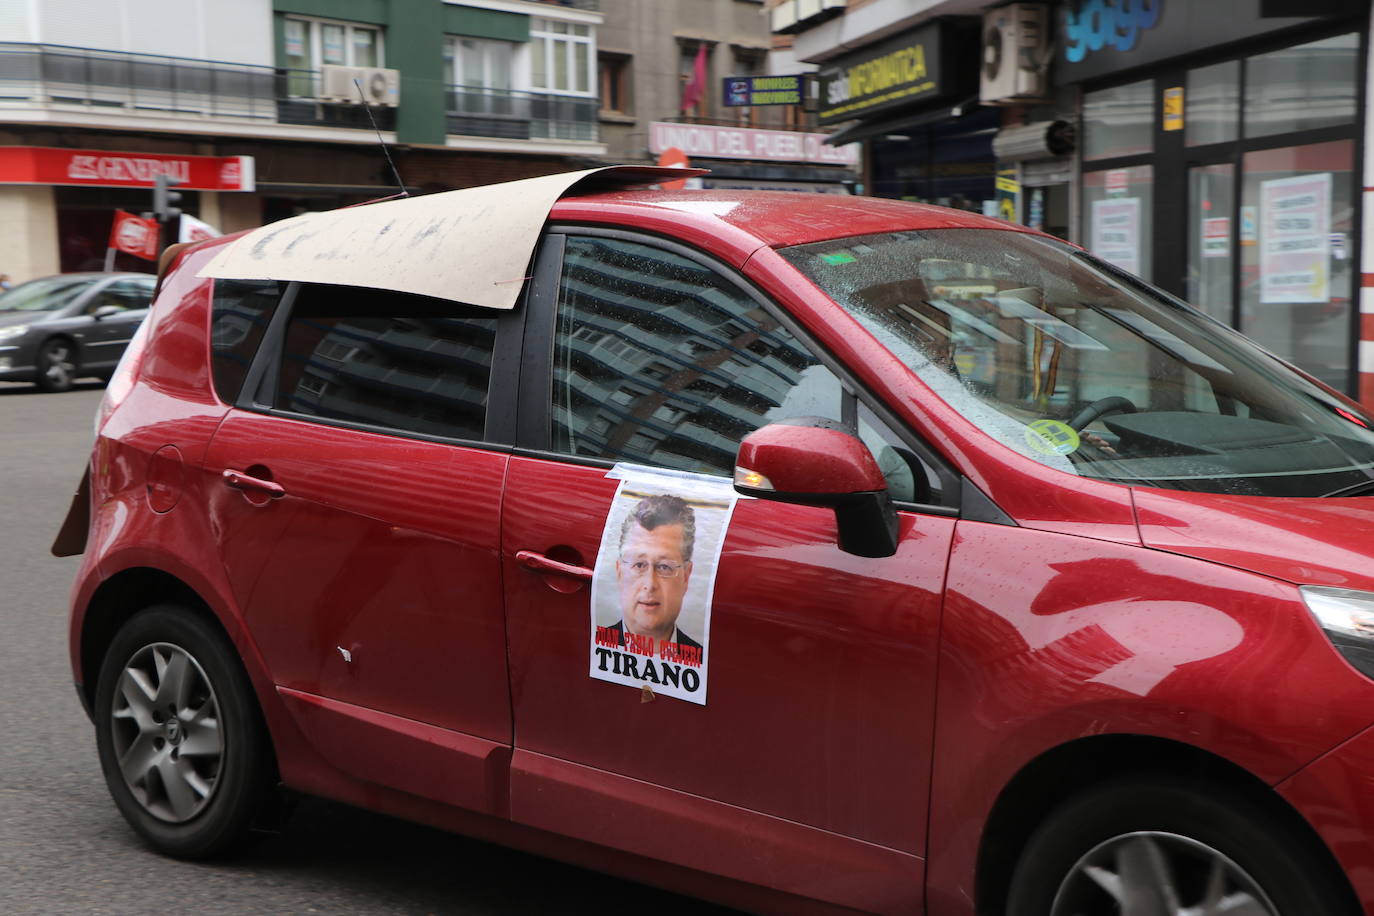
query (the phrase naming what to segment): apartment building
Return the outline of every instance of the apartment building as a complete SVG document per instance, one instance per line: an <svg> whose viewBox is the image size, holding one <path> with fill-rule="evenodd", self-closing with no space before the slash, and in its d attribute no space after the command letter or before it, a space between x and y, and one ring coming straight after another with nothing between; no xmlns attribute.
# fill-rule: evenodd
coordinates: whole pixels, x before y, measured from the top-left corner
<svg viewBox="0 0 1374 916"><path fill-rule="evenodd" d="M828 146L804 95L816 65L800 63L790 51L791 37L771 34L762 0L601 0L605 20L598 33L600 80L600 128L610 159L620 162L654 162L668 150L680 149L692 165L712 170L700 183L705 188L747 188L842 192L857 178L858 149ZM764 90L747 96L749 101L765 100L767 104L743 104L727 90L741 83ZM795 92L797 104L785 103Z"/></svg>
<svg viewBox="0 0 1374 916"><path fill-rule="evenodd" d="M147 211L154 178L161 171L181 179L182 209L226 233L313 209L327 209L398 192L397 183L377 140L380 131L403 183L410 192L433 191L563 171L606 159L598 103L597 34L605 19L597 0L48 0L0 5L0 255L0 270L18 279L101 266L114 210ZM117 267L148 270L149 264L121 253Z"/></svg>

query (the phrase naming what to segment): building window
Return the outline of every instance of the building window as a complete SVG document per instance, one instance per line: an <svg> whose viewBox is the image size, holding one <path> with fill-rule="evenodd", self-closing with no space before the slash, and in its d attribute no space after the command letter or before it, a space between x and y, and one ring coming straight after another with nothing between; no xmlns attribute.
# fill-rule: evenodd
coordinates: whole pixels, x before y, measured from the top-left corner
<svg viewBox="0 0 1374 916"><path fill-rule="evenodd" d="M680 45L679 72L680 114L687 119L702 119L710 117L713 94L711 90L711 80L709 76L712 48L710 44L682 41ZM704 73L698 73L699 49L704 46L705 54L701 56L704 61Z"/></svg>
<svg viewBox="0 0 1374 916"><path fill-rule="evenodd" d="M734 55L734 64L730 76L752 77L764 75L764 59L761 52L753 52L737 49ZM735 122L743 126L757 126L759 119L759 110L755 107L747 106L731 108Z"/></svg>
<svg viewBox="0 0 1374 916"><path fill-rule="evenodd" d="M445 76L449 86L507 91L513 88L513 60L515 46L510 42L451 37L445 41Z"/></svg>
<svg viewBox="0 0 1374 916"><path fill-rule="evenodd" d="M595 58L595 42L589 25L533 17L531 21L531 84L534 89L559 94L593 96L593 62Z"/></svg>
<svg viewBox="0 0 1374 916"><path fill-rule="evenodd" d="M598 55L600 108L603 113L628 114L632 112L632 95L630 87L631 56L601 51Z"/></svg>
<svg viewBox="0 0 1374 916"><path fill-rule="evenodd" d="M345 22L287 16L284 21L283 63L287 70L288 92L293 97L315 97L315 72L322 65L339 66L376 67L384 66L382 33L378 27Z"/></svg>

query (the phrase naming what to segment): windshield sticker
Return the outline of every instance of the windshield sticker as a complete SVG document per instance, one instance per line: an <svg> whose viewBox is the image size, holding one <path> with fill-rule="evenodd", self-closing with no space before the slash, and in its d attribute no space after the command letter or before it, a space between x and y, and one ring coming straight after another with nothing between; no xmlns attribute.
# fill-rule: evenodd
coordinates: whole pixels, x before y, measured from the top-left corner
<svg viewBox="0 0 1374 916"><path fill-rule="evenodd" d="M706 704L713 589L723 545L737 496L730 481L722 478L618 464L607 475L620 481L608 514L591 584L590 677L698 704Z"/></svg>
<svg viewBox="0 0 1374 916"><path fill-rule="evenodd" d="M1068 424L1053 419L1039 419L1028 424L1025 431L1025 439L1030 449L1040 455L1068 455L1077 450L1081 443L1079 434Z"/></svg>
<svg viewBox="0 0 1374 916"><path fill-rule="evenodd" d="M846 251L837 252L820 255L821 260L830 265L836 265L855 262L858 258Z"/></svg>

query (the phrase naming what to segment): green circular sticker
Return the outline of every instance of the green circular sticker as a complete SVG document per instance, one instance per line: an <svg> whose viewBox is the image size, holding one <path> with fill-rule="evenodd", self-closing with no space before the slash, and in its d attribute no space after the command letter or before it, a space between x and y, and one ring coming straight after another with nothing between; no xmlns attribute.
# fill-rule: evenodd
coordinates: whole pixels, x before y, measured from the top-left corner
<svg viewBox="0 0 1374 916"><path fill-rule="evenodd" d="M1041 455L1067 455L1075 451L1081 444L1079 434L1068 424L1053 419L1039 419L1028 424L1025 431L1025 438L1031 450Z"/></svg>

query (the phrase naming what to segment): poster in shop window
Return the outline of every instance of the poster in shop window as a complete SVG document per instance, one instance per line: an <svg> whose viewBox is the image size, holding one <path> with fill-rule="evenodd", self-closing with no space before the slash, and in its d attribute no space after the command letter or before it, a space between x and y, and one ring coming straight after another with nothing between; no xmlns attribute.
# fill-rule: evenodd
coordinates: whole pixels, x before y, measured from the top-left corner
<svg viewBox="0 0 1374 916"><path fill-rule="evenodd" d="M729 479L618 463L606 476L620 480L603 531L591 586L590 677L636 688L647 698L663 696L706 705L713 593L721 552L737 496Z"/></svg>
<svg viewBox="0 0 1374 916"><path fill-rule="evenodd" d="M1140 274L1141 210L1139 197L1096 200L1092 206L1091 251L1100 258L1132 274Z"/></svg>
<svg viewBox="0 0 1374 916"><path fill-rule="evenodd" d="M1317 173L1261 182L1260 188L1260 302L1265 303L1317 303L1329 300L1330 215L1332 178L1331 173Z"/></svg>

